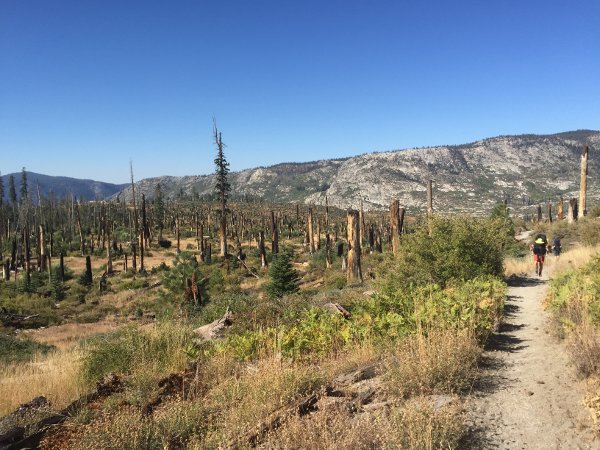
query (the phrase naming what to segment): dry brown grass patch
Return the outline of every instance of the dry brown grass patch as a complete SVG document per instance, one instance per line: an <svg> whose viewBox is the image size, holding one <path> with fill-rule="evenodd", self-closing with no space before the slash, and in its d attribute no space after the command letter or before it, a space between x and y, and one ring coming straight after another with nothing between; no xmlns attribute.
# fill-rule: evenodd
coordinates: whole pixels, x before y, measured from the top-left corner
<svg viewBox="0 0 600 450"><path fill-rule="evenodd" d="M64 350L70 348L81 340L94 335L107 332L114 331L119 325L112 320L104 320L96 323L72 323L49 327L44 329L28 330L24 332L26 336L36 341L57 347Z"/></svg>
<svg viewBox="0 0 600 450"><path fill-rule="evenodd" d="M472 335L465 333L459 334L451 330L433 330L426 334L418 334L407 338L400 342L392 357L388 362L385 377L387 388L391 394L402 397L423 394L457 392L468 388L477 376L477 363L482 351Z"/></svg>
<svg viewBox="0 0 600 450"><path fill-rule="evenodd" d="M81 353L78 349L60 349L43 356L37 356L30 362L0 366L0 416L9 413L21 404L28 402L36 396L43 395L50 401L53 409L61 409L84 393L84 386L79 382L78 374Z"/></svg>

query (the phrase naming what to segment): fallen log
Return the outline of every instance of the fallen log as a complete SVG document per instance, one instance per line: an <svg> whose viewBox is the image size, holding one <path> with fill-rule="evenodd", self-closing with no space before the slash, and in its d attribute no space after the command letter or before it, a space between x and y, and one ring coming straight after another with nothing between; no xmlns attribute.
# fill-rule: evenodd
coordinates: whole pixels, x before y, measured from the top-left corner
<svg viewBox="0 0 600 450"><path fill-rule="evenodd" d="M232 324L233 320L233 314L231 311L227 310L225 314L221 318L193 330L194 333L198 335L198 339L196 339L197 342L201 342L208 341L218 338L222 337L224 330Z"/></svg>
<svg viewBox="0 0 600 450"><path fill-rule="evenodd" d="M342 315L345 319L349 319L351 317L351 313L342 306L337 303L327 303L323 305L323 308L330 312L332 314L338 314Z"/></svg>

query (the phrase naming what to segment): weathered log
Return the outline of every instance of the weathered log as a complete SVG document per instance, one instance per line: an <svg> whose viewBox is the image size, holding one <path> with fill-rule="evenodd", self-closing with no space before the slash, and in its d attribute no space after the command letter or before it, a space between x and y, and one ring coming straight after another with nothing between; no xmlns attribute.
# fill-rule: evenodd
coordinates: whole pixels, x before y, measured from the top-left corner
<svg viewBox="0 0 600 450"><path fill-rule="evenodd" d="M351 317L351 313L342 306L337 303L327 303L323 305L323 308L330 312L330 313L335 315L339 314L343 316L344 318L348 319Z"/></svg>
<svg viewBox="0 0 600 450"><path fill-rule="evenodd" d="M233 315L231 311L227 310L225 314L220 318L208 324L202 326L193 330L194 333L198 335L198 342L207 341L215 339L222 337L224 330L232 324L233 320Z"/></svg>

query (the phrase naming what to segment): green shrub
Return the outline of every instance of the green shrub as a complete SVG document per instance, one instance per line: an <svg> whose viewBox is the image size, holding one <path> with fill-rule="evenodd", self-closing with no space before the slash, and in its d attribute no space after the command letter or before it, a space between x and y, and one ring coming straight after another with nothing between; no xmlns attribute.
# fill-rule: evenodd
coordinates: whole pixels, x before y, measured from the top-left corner
<svg viewBox="0 0 600 450"><path fill-rule="evenodd" d="M398 257L387 256L378 267L378 284L380 288L392 287L396 288L432 284L444 286L452 280L466 281L484 275L503 276L503 258L502 247L504 240L501 229L496 221L471 218L451 218L435 217L431 223L431 235L426 227L420 227L414 233L403 236Z"/></svg>
<svg viewBox="0 0 600 450"><path fill-rule="evenodd" d="M172 267L169 271L164 272L161 278L162 282L161 289L158 293L163 300L168 300L176 304L183 310L194 310L199 308L201 304L207 301L207 295L197 259L191 254L186 252L182 252L175 257ZM197 289L197 300L194 304L192 290Z"/></svg>
<svg viewBox="0 0 600 450"><path fill-rule="evenodd" d="M52 271L50 284L51 292L51 297L56 301L62 301L65 297L65 289L64 284L61 278L60 271L60 267L54 267Z"/></svg>
<svg viewBox="0 0 600 450"><path fill-rule="evenodd" d="M7 364L28 361L36 354L45 354L54 349L54 347L46 344L42 344L28 339L22 339L8 335L0 334L0 362Z"/></svg>

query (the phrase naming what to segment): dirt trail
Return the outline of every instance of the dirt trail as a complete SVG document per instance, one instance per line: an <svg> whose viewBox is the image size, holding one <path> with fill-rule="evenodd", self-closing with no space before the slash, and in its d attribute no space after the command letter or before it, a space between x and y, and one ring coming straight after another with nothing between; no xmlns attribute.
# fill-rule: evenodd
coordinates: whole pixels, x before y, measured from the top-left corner
<svg viewBox="0 0 600 450"><path fill-rule="evenodd" d="M542 304L547 288L547 276L541 278L522 278L511 281L505 309L505 321L494 335L484 355L484 376L468 402L468 424L472 433L471 447L476 448L526 449L600 449L600 441L593 439L590 414L582 402L584 396L583 385L577 380L563 344L549 333L548 315L544 310Z"/></svg>

